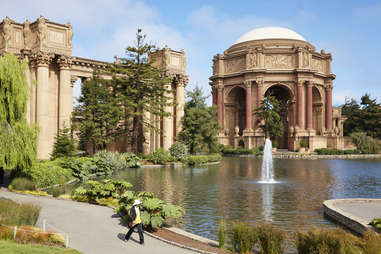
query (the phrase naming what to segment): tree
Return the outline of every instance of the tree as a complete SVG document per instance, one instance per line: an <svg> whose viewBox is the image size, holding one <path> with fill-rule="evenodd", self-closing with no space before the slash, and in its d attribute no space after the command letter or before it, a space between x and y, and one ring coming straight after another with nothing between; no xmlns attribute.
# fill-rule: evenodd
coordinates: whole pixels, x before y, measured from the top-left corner
<svg viewBox="0 0 381 254"><path fill-rule="evenodd" d="M205 101L207 97L203 97L202 92L200 88L196 86L193 91L188 91L187 94L188 100L185 105L185 109L184 116L182 119L182 129L179 135L179 140L188 146L190 153L194 153L203 151L207 151L211 152L216 148L217 144L217 137L218 131L220 127L216 115L216 107L207 107Z"/></svg>
<svg viewBox="0 0 381 254"><path fill-rule="evenodd" d="M60 128L56 136L56 139L54 145L53 151L51 155L51 159L54 160L55 158L72 156L75 152L76 151L75 146L75 140L72 138L69 127L65 127L61 129Z"/></svg>
<svg viewBox="0 0 381 254"><path fill-rule="evenodd" d="M7 54L0 58L0 146L0 170L22 170L31 167L36 160L37 147L36 142L38 130L36 126L28 124L26 120L27 103L29 96L29 89L25 73L27 67L26 62L17 60L17 57L11 54Z"/></svg>
<svg viewBox="0 0 381 254"><path fill-rule="evenodd" d="M80 143L80 148L86 150L87 144L91 145L93 155L97 150L101 150L105 149L107 144L114 141L119 134L118 131L118 124L122 118L123 112L120 106L120 96L117 94L114 83L100 78L98 71L95 71L92 79L84 82L81 89L81 95L78 100L78 104L75 108L73 114L73 121L75 128L79 131Z"/></svg>
<svg viewBox="0 0 381 254"><path fill-rule="evenodd" d="M143 153L143 143L145 142L144 129L152 129L159 131L151 120L146 118L146 113L153 115L158 119L161 117L170 116L170 113L164 112L164 107L174 105L170 98L170 90L165 87L171 85L169 79L165 77L165 71L153 66L155 59L151 54L156 50L156 46L145 42L147 35L143 35L141 29L138 29L136 36L135 47L130 46L126 48L126 58L121 58L117 57L115 63L110 67L113 74L113 81L118 93L121 97L121 106L124 111L124 124L121 125L120 132L129 137L131 141L131 150L136 153Z"/></svg>
<svg viewBox="0 0 381 254"><path fill-rule="evenodd" d="M376 138L381 138L381 127L379 123L381 122L381 104L377 103L376 99L372 99L369 94L366 94L361 97L361 102L359 103L353 99L346 99L345 103L342 106L342 114L348 118L344 123L344 135L349 135L356 132L365 132L369 136Z"/></svg>
<svg viewBox="0 0 381 254"><path fill-rule="evenodd" d="M263 99L261 103L261 107L257 108L255 111L255 113L258 117L262 123L260 127L264 132L266 137L270 137L273 141L277 137L281 136L283 133L283 126L280 115L280 103L273 95L268 95Z"/></svg>

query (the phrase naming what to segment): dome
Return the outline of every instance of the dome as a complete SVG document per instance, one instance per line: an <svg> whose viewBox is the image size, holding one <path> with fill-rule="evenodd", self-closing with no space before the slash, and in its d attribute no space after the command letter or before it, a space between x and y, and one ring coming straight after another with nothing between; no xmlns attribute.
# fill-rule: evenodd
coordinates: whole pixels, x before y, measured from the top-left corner
<svg viewBox="0 0 381 254"><path fill-rule="evenodd" d="M246 33L239 38L235 43L235 44L253 40L274 39L288 39L306 41L301 35L289 29L280 27L264 27L260 28L254 29Z"/></svg>

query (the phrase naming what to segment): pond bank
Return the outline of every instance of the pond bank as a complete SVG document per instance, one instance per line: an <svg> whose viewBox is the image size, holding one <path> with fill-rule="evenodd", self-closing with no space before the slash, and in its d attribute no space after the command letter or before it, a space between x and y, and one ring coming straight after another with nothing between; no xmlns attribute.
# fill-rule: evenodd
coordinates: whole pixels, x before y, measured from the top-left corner
<svg viewBox="0 0 381 254"><path fill-rule="evenodd" d="M358 154L336 155L327 155L307 154L303 153L287 152L274 152L273 154L273 158L288 159L308 159L312 160L323 159L381 159L381 154ZM257 157L259 158L263 156L259 155L248 154L246 155L224 155L224 157Z"/></svg>

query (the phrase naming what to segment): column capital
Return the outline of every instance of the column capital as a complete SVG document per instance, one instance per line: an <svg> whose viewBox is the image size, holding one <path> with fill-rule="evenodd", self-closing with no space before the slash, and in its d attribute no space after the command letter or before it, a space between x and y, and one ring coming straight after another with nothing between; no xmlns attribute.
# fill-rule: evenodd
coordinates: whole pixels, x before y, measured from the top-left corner
<svg viewBox="0 0 381 254"><path fill-rule="evenodd" d="M264 81L264 79L262 78L258 78L254 81L256 81L257 86L263 87Z"/></svg>
<svg viewBox="0 0 381 254"><path fill-rule="evenodd" d="M305 80L298 80L297 82L297 86L303 86L305 82Z"/></svg>
<svg viewBox="0 0 381 254"><path fill-rule="evenodd" d="M251 88L252 86L253 81L251 80L246 80L245 79L244 84L246 88Z"/></svg>
<svg viewBox="0 0 381 254"><path fill-rule="evenodd" d="M222 80L218 80L215 85L215 87L219 90L223 90L224 86Z"/></svg>
<svg viewBox="0 0 381 254"><path fill-rule="evenodd" d="M57 60L57 62L59 66L60 69L70 69L71 65L72 65L73 59L72 57L64 55L61 55Z"/></svg>
<svg viewBox="0 0 381 254"><path fill-rule="evenodd" d="M325 87L325 90L332 90L333 88L333 87L332 83L327 83Z"/></svg>
<svg viewBox="0 0 381 254"><path fill-rule="evenodd" d="M71 76L71 78L70 80L72 87L76 81L77 81L78 77L79 76ZM81 81L84 82L84 80Z"/></svg>
<svg viewBox="0 0 381 254"><path fill-rule="evenodd" d="M31 55L31 59L35 62L37 66L48 66L54 57L54 54L50 53L44 53L40 51L41 52L36 53Z"/></svg>
<svg viewBox="0 0 381 254"><path fill-rule="evenodd" d="M307 87L312 87L313 85L313 81L312 80L308 80L306 81Z"/></svg>

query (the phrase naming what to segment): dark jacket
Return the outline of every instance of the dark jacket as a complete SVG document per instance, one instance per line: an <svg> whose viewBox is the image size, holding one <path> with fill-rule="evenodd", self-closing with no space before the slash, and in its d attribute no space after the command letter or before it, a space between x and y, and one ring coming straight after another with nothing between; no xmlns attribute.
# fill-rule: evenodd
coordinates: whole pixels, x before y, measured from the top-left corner
<svg viewBox="0 0 381 254"><path fill-rule="evenodd" d="M131 223L136 219L136 215L135 206L132 206L132 207L129 212L129 215L130 219L129 223Z"/></svg>

